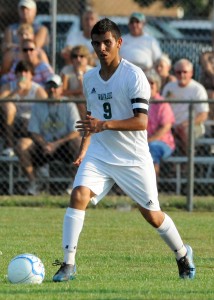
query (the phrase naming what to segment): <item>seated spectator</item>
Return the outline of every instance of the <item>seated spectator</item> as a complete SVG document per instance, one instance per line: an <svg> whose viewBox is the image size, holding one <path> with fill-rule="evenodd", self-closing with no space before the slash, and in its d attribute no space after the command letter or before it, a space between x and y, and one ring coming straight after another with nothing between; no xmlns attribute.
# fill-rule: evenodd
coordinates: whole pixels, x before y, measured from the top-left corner
<svg viewBox="0 0 214 300"><path fill-rule="evenodd" d="M163 88L167 83L172 81L176 81L176 77L174 75L170 74L171 66L171 61L168 55L166 54L162 54L160 58L155 62L155 69L157 73L158 73L161 78L161 83L160 94L162 94Z"/></svg>
<svg viewBox="0 0 214 300"><path fill-rule="evenodd" d="M72 64L71 55L72 46L66 46L66 48L64 48L61 52L61 57L63 60L64 65L63 66L60 72L60 76L62 77L63 75L67 73L67 69L69 69Z"/></svg>
<svg viewBox="0 0 214 300"><path fill-rule="evenodd" d="M23 60L29 62L33 65L34 69L34 74L33 81L40 84L43 87L47 79L50 75L54 73L53 69L50 64L46 63L47 62L42 61L38 54L38 48L36 48L36 45L34 41L29 39L25 39L22 44L22 48ZM1 84L4 84L14 80L15 78L15 71L14 73L17 63L17 61L15 61L12 66L9 73L5 74L1 77Z"/></svg>
<svg viewBox="0 0 214 300"><path fill-rule="evenodd" d="M83 98L83 88L82 84L83 80L83 76L86 72L92 68L88 63L89 55L90 55L89 51L87 47L83 45L79 45L72 48L70 55L72 63L72 65L69 65L67 69L66 68L66 73L62 75L63 85L63 95L70 97L73 96ZM86 114L86 108L84 103L78 103L78 107L80 114L81 118L84 118Z"/></svg>
<svg viewBox="0 0 214 300"><path fill-rule="evenodd" d="M208 97L205 88L198 82L193 79L193 64L189 60L185 59L181 59L174 64L174 70L176 78L176 81L167 83L164 88L162 93L165 98L181 100L181 102L177 103L171 104L175 117L175 124L173 128L173 132L176 139L176 145L178 146L180 153L185 155L187 154L188 140L189 116L188 103L182 103L182 100L207 100ZM207 119L209 110L209 106L208 103L199 103L194 105L194 128L195 138L201 137L205 132L205 128L204 123Z"/></svg>
<svg viewBox="0 0 214 300"><path fill-rule="evenodd" d="M155 61L161 56L162 52L159 45L157 40L153 37L144 32L144 27L146 20L145 14L135 12L130 15L128 27L130 32L123 36L123 42L120 51L120 55L124 58L140 67L145 71L149 70L149 69L153 68Z"/></svg>
<svg viewBox="0 0 214 300"><path fill-rule="evenodd" d="M82 18L82 31L80 32L72 32L68 33L68 34L65 45L67 46L61 51L63 51L63 55L66 55L66 51L70 53L70 48L69 46L73 47L78 45L82 45L86 46L89 50L90 53L89 62L90 65L95 66L97 63L97 57L91 44L91 31L93 27L97 22L99 18L98 17L97 13L91 10L87 10L83 13Z"/></svg>
<svg viewBox="0 0 214 300"><path fill-rule="evenodd" d="M20 98L22 100L24 99L32 101L36 99L47 99L47 94L43 88L38 84L32 81L34 70L33 66L28 62L24 61L20 61L17 65L15 71L16 76L16 80L2 86L0 92L0 99L14 99L16 102L5 102L1 104L2 112L4 120L4 124L3 125L4 129L6 149L2 151L2 155L13 156L14 154L14 145L16 142L17 138L21 137L28 136L27 128L29 119L31 115L32 102L19 102Z"/></svg>
<svg viewBox="0 0 214 300"><path fill-rule="evenodd" d="M148 143L150 151L152 156L157 178L160 170L160 160L169 157L173 152L175 148L174 138L171 131L172 126L174 122L174 114L171 107L169 103L163 102L165 103L159 102L161 103L150 103L148 115L148 129L147 127L148 135ZM159 101L164 98L160 96L159 92L161 85L161 79L159 75L153 70L152 70L145 73L151 87L151 100Z"/></svg>
<svg viewBox="0 0 214 300"><path fill-rule="evenodd" d="M21 165L29 180L29 186L27 192L28 194L35 195L39 192L39 188L36 182L36 169L53 160L61 160L67 163L71 163L75 158L80 146L81 140L79 132L75 130L76 121L80 119L77 107L74 103L60 103L62 93L62 84L61 77L55 74L47 80L45 87L48 94L49 99L57 100L57 102L50 102L36 103L33 107L28 129L31 134L31 138L26 138L20 139L16 150L20 160Z"/></svg>
<svg viewBox="0 0 214 300"><path fill-rule="evenodd" d="M35 1L31 0L20 0L18 4L18 8L19 22L10 25L6 28L3 39L3 52L6 50L10 49L12 47L16 47L18 43L18 36L17 31L20 25L24 23L28 23L28 24L32 25L35 33L35 42L37 47L40 48L47 47L49 43L49 34L48 29L44 26L38 23L35 23L35 18L37 10L36 3Z"/></svg>
<svg viewBox="0 0 214 300"><path fill-rule="evenodd" d="M214 99L214 52L212 51L207 51L203 53L202 53L200 57L201 71L201 76L200 81L201 83L205 88L208 94L208 98L210 99ZM209 120L210 119L214 120L214 104L210 104Z"/></svg>
<svg viewBox="0 0 214 300"><path fill-rule="evenodd" d="M17 33L19 42L15 47L10 48L9 50L4 53L2 61L1 70L1 74L5 74L9 72L13 64L14 64L23 59L23 52L22 50L23 46L23 42L27 39L34 40L34 33L32 25L25 23L24 23L19 26ZM46 63L50 63L49 62L46 52L41 48L37 48L38 56L40 60Z"/></svg>

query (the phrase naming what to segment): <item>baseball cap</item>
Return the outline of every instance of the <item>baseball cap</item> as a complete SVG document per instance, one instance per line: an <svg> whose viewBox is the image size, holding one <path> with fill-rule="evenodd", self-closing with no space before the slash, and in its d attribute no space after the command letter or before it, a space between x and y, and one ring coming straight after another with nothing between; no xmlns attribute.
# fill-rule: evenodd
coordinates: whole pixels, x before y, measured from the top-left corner
<svg viewBox="0 0 214 300"><path fill-rule="evenodd" d="M129 20L130 19L134 18L141 22L145 22L146 20L146 18L144 14L139 12L133 12L130 16Z"/></svg>
<svg viewBox="0 0 214 300"><path fill-rule="evenodd" d="M57 88L61 86L62 84L62 80L60 76L56 74L53 74L53 75L49 77L45 83L45 86L48 87L52 87Z"/></svg>
<svg viewBox="0 0 214 300"><path fill-rule="evenodd" d="M35 8L36 10L37 5L36 7L36 2L32 0L21 0L18 5L18 7L22 7L20 6L26 7L30 9Z"/></svg>

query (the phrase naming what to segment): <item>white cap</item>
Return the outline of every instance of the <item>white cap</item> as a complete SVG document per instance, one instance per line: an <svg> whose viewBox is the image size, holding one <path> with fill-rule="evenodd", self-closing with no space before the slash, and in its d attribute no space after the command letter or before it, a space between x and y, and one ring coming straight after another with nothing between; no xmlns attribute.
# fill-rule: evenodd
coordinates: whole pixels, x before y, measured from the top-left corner
<svg viewBox="0 0 214 300"><path fill-rule="evenodd" d="M32 0L20 0L19 5L18 3L18 7L22 7L20 6L26 7L30 9L34 9L32 8L36 9L37 5L36 7L36 2Z"/></svg>
<svg viewBox="0 0 214 300"><path fill-rule="evenodd" d="M52 82L56 84L58 88L59 87L62 85L62 80L60 76L56 74L54 74L48 78L45 84L48 84Z"/></svg>

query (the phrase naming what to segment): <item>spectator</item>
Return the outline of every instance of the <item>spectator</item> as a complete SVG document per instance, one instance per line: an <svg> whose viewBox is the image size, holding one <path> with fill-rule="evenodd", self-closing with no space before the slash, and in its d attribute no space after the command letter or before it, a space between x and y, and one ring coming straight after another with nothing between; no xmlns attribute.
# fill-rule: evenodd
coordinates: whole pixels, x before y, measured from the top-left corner
<svg viewBox="0 0 214 300"><path fill-rule="evenodd" d="M161 83L160 94L162 94L163 88L167 83L172 81L176 81L176 77L174 75L170 74L171 66L171 61L168 55L166 54L162 54L160 58L155 62L155 68L156 72L160 75L161 79Z"/></svg>
<svg viewBox="0 0 214 300"><path fill-rule="evenodd" d="M214 99L214 52L212 51L207 51L203 53L202 53L200 57L201 71L201 75L200 82L202 83L206 90L208 94L208 98L210 99ZM209 118L213 120L214 118L214 104L210 104L210 107ZM212 132L213 130L213 125L212 127Z"/></svg>
<svg viewBox="0 0 214 300"><path fill-rule="evenodd" d="M30 62L33 65L34 69L34 74L33 81L39 83L43 87L47 79L50 75L54 73L53 69L49 64L42 61L38 54L38 50L34 41L29 39L25 39L22 44L22 48L23 60ZM7 83L15 79L15 73L14 71L16 67L17 63L17 62L18 61L14 62L11 68L9 73L3 75L1 79L1 84Z"/></svg>
<svg viewBox="0 0 214 300"><path fill-rule="evenodd" d="M120 55L124 58L140 67L145 71L149 70L149 69L153 68L154 62L161 56L162 52L158 43L156 39L148 34L144 33L144 26L146 21L146 17L141 13L135 12L131 14L128 25L130 33L123 36L123 42L122 46L120 50Z"/></svg>
<svg viewBox="0 0 214 300"><path fill-rule="evenodd" d="M36 45L38 48L42 48L48 45L49 41L49 36L48 29L44 26L35 22L35 18L37 10L36 3L35 1L31 0L20 0L18 5L18 9L19 21L20 22L12 24L7 27L4 34L3 43L3 51L10 49L12 47L16 47L18 43L18 36L17 31L20 25L24 23L28 23L28 24L32 25L35 33L35 41Z"/></svg>
<svg viewBox="0 0 214 300"><path fill-rule="evenodd" d="M89 50L91 54L90 56L89 63L90 65L95 66L97 63L97 57L91 44L91 30L95 24L98 20L98 14L91 10L87 10L83 13L82 18L82 31L80 32L70 32L67 37L66 42L66 46L63 50L64 55L66 55L67 49L66 51L67 47L71 46L73 47L79 45L85 45ZM68 47L68 51L70 50Z"/></svg>
<svg viewBox="0 0 214 300"><path fill-rule="evenodd" d="M0 99L13 99L17 101L13 102L6 102L2 104L3 116L4 120L5 132L6 149L2 153L3 155L12 156L14 155L14 144L19 136L20 137L27 136L28 134L27 130L28 122L31 114L32 102L23 103L18 101L21 99L32 100L32 101L36 99L46 99L47 95L44 89L38 84L32 81L34 70L33 66L28 62L24 61L20 61L17 65L15 71L16 76L16 80L6 84L1 88L0 93Z"/></svg>
<svg viewBox="0 0 214 300"><path fill-rule="evenodd" d="M54 73L47 81L45 86L49 99L57 100L57 102L52 102L36 103L33 107L28 129L31 134L31 138L26 138L20 139L17 148L17 153L20 159L21 165L29 180L29 186L27 192L28 194L35 195L39 192L39 188L36 182L36 168L56 159L65 161L67 163L71 163L75 157L79 148L81 140L80 135L75 128L76 121L80 118L76 105L73 103L59 103L62 98L62 84L61 77L55 74Z"/></svg>
<svg viewBox="0 0 214 300"><path fill-rule="evenodd" d="M12 65L23 59L22 45L26 38L27 39L34 40L35 34L34 36L34 31L32 25L26 23L22 23L19 27L17 31L19 43L14 47L10 48L9 50L4 53L2 61L1 70L1 74L4 74L9 72ZM49 62L46 52L41 48L37 48L39 60L40 59L48 64Z"/></svg>
<svg viewBox="0 0 214 300"><path fill-rule="evenodd" d="M171 107L169 103L159 102L161 103L150 103L148 115L148 129L147 127L148 135L148 145L152 156L157 178L159 176L160 164L161 159L167 158L171 155L175 148L174 138L171 131L172 126L174 122L174 114ZM145 74L151 86L151 100L154 100L158 102L158 100L163 100L163 97L160 96L159 92L161 85L161 79L159 75L153 70L150 71Z"/></svg>
<svg viewBox="0 0 214 300"><path fill-rule="evenodd" d="M174 82L170 82L166 84L163 90L163 96L166 98L176 99L181 100L181 103L172 104L172 108L175 116L175 124L173 129L174 135L176 139L176 144L181 152L181 154L186 154L188 143L188 135L189 119L188 104L182 102L182 100L207 100L208 97L205 88L198 82L193 79L193 64L189 60L185 59L181 59L175 63L174 67L175 75L177 80ZM194 120L194 126L195 138L202 136L205 132L205 128L204 123L207 119L209 110L209 106L208 103L199 103L194 105L194 109L195 113Z"/></svg>
<svg viewBox="0 0 214 300"><path fill-rule="evenodd" d="M83 98L83 85L82 87L83 76L86 72L92 68L89 64L88 66L88 61L90 53L87 47L83 45L78 45L80 46L75 46L71 51L70 55L72 63L72 65L69 65L67 69L65 74L62 75L64 92L62 93L66 96L72 96L79 97ZM84 118L86 114L86 110L85 105L84 103L78 103L78 107L80 114L81 118Z"/></svg>

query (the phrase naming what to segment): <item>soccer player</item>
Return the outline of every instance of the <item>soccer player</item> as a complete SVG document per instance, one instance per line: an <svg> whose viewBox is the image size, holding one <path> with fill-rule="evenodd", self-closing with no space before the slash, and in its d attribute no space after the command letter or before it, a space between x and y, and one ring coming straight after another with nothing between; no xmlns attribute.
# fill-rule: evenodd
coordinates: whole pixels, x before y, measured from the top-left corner
<svg viewBox="0 0 214 300"><path fill-rule="evenodd" d="M87 102L87 115L85 119L77 122L78 131L84 132L79 156L73 163L79 167L75 178L69 206L64 216L63 237L64 261L60 265L59 269L52 279L56 282L67 281L75 277L76 267L75 256L80 233L83 227L86 208L90 200L95 204L106 195L115 183L130 197L139 204L139 209L144 218L153 226L165 242L175 254L180 278L195 278L195 266L193 262L193 252L191 247L184 244L171 218L160 209L156 184L156 177L152 160L147 143L147 117L150 94L150 86L142 70L138 67L121 58L119 53L122 42L121 34L117 24L106 18L96 23L91 32L92 45L100 61L100 65L87 72L84 76L83 87Z"/></svg>

